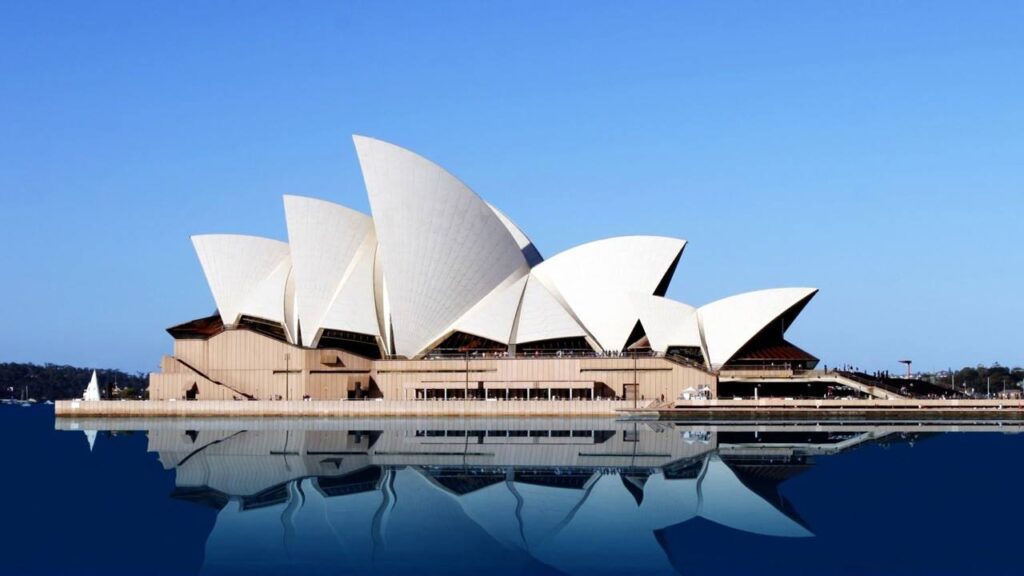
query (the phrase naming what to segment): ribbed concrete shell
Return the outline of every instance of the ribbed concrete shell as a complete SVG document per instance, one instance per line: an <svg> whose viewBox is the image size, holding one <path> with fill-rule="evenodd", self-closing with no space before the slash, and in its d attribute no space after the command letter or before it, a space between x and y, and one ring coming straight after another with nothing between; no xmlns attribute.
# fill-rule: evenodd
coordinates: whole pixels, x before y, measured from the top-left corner
<svg viewBox="0 0 1024 576"><path fill-rule="evenodd" d="M522 299L524 289L528 276L526 267L514 273L504 282L496 288L469 311L455 325L454 330L482 337L497 342L506 344L510 342L517 310Z"/></svg>
<svg viewBox="0 0 1024 576"><path fill-rule="evenodd" d="M525 288L520 308L514 342L518 344L538 341L589 336L572 314L547 288L541 281L531 274Z"/></svg>
<svg viewBox="0 0 1024 576"><path fill-rule="evenodd" d="M269 320L285 325L288 319L288 302L286 298L292 270L290 259L286 257L265 279L260 282L245 301L241 310L241 314Z"/></svg>
<svg viewBox="0 0 1024 576"><path fill-rule="evenodd" d="M407 357L419 356L465 313L526 263L519 245L491 208L464 184L437 165L403 148L371 138L356 136L354 139L374 218L380 251L384 260L395 354Z"/></svg>
<svg viewBox="0 0 1024 576"><path fill-rule="evenodd" d="M403 148L359 135L354 140L374 217L322 200L291 195L284 198L289 244L265 238L237 235L205 235L192 238L224 324L233 328L244 314L282 324L289 342L315 348L325 328L373 336L388 354L413 358L424 356L455 331L510 345L583 338L596 350L623 351L639 320L654 351L663 353L672 347L700 347L709 368L719 369L771 322L790 323L817 290L810 288L767 290L730 297L697 309L664 297L687 241L658 236L625 236L586 243L544 261L526 234L509 218L439 166ZM544 347L579 346L561 341Z"/></svg>
<svg viewBox="0 0 1024 576"><path fill-rule="evenodd" d="M372 282L373 256L376 244L372 219L368 216L340 205L322 200L298 196L284 196L284 205L296 285L296 296L298 317L306 345L315 345L322 328L330 328L377 335Z"/></svg>
<svg viewBox="0 0 1024 576"><path fill-rule="evenodd" d="M192 242L224 324L233 327L242 315L250 315L277 322L285 323L285 289L291 266L288 244L276 240L255 236L220 234L192 236Z"/></svg>
<svg viewBox="0 0 1024 576"><path fill-rule="evenodd" d="M323 318L322 328L348 331L375 336L380 336L379 325L375 302L374 273L375 258L377 247L375 235L371 229L357 250L350 271L344 278Z"/></svg>
<svg viewBox="0 0 1024 576"><path fill-rule="evenodd" d="M535 266L544 260L543 258L533 243L525 233L506 215L500 210L494 206L488 203L488 205L513 237L520 248L527 263L531 266Z"/></svg>
<svg viewBox="0 0 1024 576"><path fill-rule="evenodd" d="M651 349L662 353L672 346L679 346L703 348L701 340L699 322L696 308L683 303L663 297L638 294L633 294L632 302L641 323L650 342Z"/></svg>
<svg viewBox="0 0 1024 576"><path fill-rule="evenodd" d="M626 236L595 241L575 247L554 256L534 268L533 273L554 295L564 301L603 350L620 351L626 346L628 338L638 319L632 300L634 294L654 295L666 288L674 268L686 244L686 240L654 236Z"/></svg>
<svg viewBox="0 0 1024 576"><path fill-rule="evenodd" d="M706 355L713 369L718 369L731 359L743 346L769 324L779 319L790 310L803 305L817 293L816 288L780 288L749 292L725 298L703 306L698 310L702 331L707 349ZM784 331L789 326L784 326L779 328Z"/></svg>

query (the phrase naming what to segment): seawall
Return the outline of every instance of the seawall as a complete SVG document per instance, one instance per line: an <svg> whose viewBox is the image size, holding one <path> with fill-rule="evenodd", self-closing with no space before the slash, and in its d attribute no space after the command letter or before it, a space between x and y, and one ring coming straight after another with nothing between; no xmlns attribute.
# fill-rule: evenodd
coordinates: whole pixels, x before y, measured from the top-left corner
<svg viewBox="0 0 1024 576"><path fill-rule="evenodd" d="M834 420L1024 420L1024 400L882 400L793 400L773 398L754 400L694 400L677 402L675 407L653 406L649 400L635 407L633 401L387 401L93 401L67 400L55 402L55 414L59 417L111 417L115 418L158 417L225 417L229 418L296 417L334 418L339 417L375 418L382 417L480 417L488 418L583 417L625 417L676 420L754 420L761 419Z"/></svg>
<svg viewBox="0 0 1024 576"><path fill-rule="evenodd" d="M779 420L918 421L941 420L1024 420L1024 401L1007 399L980 400L976 399L819 399L805 400L771 398L767 399L732 400L728 399L679 401L674 407L622 409L621 414L669 420L711 421L774 419Z"/></svg>
<svg viewBox="0 0 1024 576"><path fill-rule="evenodd" d="M623 409L635 407L633 401L458 401L192 401L95 401L63 400L55 403L55 413L57 417L261 417L546 417L570 417L615 416Z"/></svg>

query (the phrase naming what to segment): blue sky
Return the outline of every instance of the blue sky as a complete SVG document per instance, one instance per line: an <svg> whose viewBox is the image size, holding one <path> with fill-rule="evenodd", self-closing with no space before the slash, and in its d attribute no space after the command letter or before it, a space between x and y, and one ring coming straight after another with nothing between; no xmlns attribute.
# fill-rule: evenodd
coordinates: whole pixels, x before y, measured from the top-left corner
<svg viewBox="0 0 1024 576"><path fill-rule="evenodd" d="M515 219L547 256L582 242L614 235L642 233L678 236L690 241L668 295L696 305L753 288L811 285L822 290L788 334L827 363L895 370L906 356L924 370L979 363L1024 364L1024 228L1024 4L1017 2L464 2L203 2L6 2L0 8L0 359L152 370L173 345L164 328L212 312L214 305L188 240L190 233L229 232L285 237L281 195L310 194L367 211L368 207L350 136L360 132L397 143L439 162Z"/></svg>

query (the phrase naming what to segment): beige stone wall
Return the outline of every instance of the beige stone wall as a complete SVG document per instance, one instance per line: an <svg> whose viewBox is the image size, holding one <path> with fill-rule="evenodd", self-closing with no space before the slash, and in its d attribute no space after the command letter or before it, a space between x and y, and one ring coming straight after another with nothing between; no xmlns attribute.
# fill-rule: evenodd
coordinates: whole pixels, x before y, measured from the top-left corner
<svg viewBox="0 0 1024 576"><path fill-rule="evenodd" d="M475 388L482 382L485 388L563 388L572 383L579 383L581 387L589 387L595 383L607 386L618 396L625 396L624 384L637 382L640 396L648 400L660 399L663 394L667 400L674 399L688 387L698 389L702 386L710 386L715 393L717 380L714 375L695 368L680 365L661 358L607 358L538 358L520 357L459 360L392 360L376 362L374 372L376 382L384 393L385 398L400 400L415 398L408 391L420 385L427 387L450 386Z"/></svg>
<svg viewBox="0 0 1024 576"><path fill-rule="evenodd" d="M644 400L675 400L685 389L709 386L715 393L717 379L713 374L661 358L486 358L431 360L390 360L372 361L343 351L302 349L248 330L228 330L206 340L175 340L175 356L162 359L161 371L150 376L150 398L154 400L182 399L194 383L199 387L198 400L233 400L243 392L261 400L309 398L327 400L344 398L359 384L365 391L373 382L388 400L413 400L416 388L477 388L482 382L485 388L603 390L619 397L625 396L625 384L638 382L638 395Z"/></svg>
<svg viewBox="0 0 1024 576"><path fill-rule="evenodd" d="M340 350L318 350L302 349L248 330L227 330L206 340L194 339L176 340L174 357L164 357L161 363L161 373L150 374L150 398L155 400L182 399L193 383L199 384L199 400L232 400L243 392L259 399L281 398L299 400L308 395L314 399L333 399L347 396L347 388L359 382L366 388L370 379L371 361ZM164 375L186 373L188 377L168 378Z"/></svg>
<svg viewBox="0 0 1024 576"><path fill-rule="evenodd" d="M108 401L88 402L75 400L56 402L56 416L61 417L307 417L496 417L614 417L622 410L632 408L633 402L611 401L493 402L469 401L267 401L245 402L223 401L196 402L174 401Z"/></svg>

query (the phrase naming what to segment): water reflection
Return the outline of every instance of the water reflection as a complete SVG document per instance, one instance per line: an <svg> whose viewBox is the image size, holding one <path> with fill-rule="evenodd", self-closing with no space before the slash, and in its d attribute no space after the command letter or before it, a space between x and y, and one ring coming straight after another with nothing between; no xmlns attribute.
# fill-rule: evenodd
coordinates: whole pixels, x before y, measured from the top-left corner
<svg viewBox="0 0 1024 576"><path fill-rule="evenodd" d="M204 573L272 573L288 571L336 573L466 573L485 570L489 573L640 574L679 573L680 549L693 544L673 538L671 528L700 520L748 534L787 539L812 538L815 532L780 493L779 484L813 466L816 458L875 442L912 442L931 431L927 427L765 426L724 426L595 420L393 420L58 420L59 428L77 430L147 430L149 448L175 476L173 498L220 510L206 543Z"/></svg>

